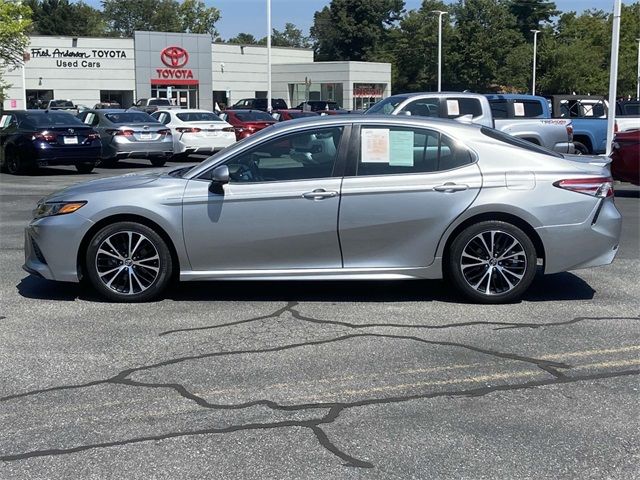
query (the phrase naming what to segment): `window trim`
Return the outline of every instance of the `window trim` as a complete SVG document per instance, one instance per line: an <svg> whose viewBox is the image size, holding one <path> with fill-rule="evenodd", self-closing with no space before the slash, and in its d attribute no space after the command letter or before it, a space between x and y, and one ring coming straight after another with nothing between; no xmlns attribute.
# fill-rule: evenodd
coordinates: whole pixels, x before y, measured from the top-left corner
<svg viewBox="0 0 640 480"><path fill-rule="evenodd" d="M217 167L223 165L235 158L244 155L251 150L265 142L269 142L276 141L289 135L302 133L308 131L336 128L342 128L343 132L338 146L337 153L331 176L327 177L318 177L301 179L283 180L274 180L258 182L241 182L233 183L233 185L249 185L280 184L316 180L342 178L345 176L345 168L347 161L349 141L352 136L352 124L348 123L317 127L312 127L296 130L290 130L277 135L272 136L259 144L252 144L228 157L224 158L196 176L189 180L197 180L211 182L211 178L202 178L207 176Z"/></svg>
<svg viewBox="0 0 640 480"><path fill-rule="evenodd" d="M400 124L366 123L358 123L353 125L348 155L349 159L347 167L345 171L345 177L364 178L385 177L394 176L392 177L411 175L435 175L465 168L478 162L479 157L475 150L471 148L468 144L451 135L436 128ZM360 162L360 147L361 127L400 128L404 128L422 130L429 130L437 133L439 138L438 147L438 153L440 150L441 138L443 136L461 144L469 153L471 157L471 161L464 165L444 170L440 170L429 172L420 172L392 173L372 175L357 175L357 169Z"/></svg>

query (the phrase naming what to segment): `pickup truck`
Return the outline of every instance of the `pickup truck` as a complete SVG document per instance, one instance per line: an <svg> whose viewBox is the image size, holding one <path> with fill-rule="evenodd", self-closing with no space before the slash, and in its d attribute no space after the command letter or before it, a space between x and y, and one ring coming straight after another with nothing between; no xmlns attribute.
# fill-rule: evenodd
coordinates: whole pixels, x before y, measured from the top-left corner
<svg viewBox="0 0 640 480"><path fill-rule="evenodd" d="M172 106L170 100L166 98L144 98L139 100L129 109L134 110L138 110L150 114L156 111L161 107L168 107Z"/></svg>
<svg viewBox="0 0 640 480"><path fill-rule="evenodd" d="M607 117L608 105L604 97L600 96L572 95L554 95L549 97L553 118L562 119L571 119L573 123L574 135L574 142L576 151L582 154L604 154L606 150L607 130Z"/></svg>
<svg viewBox="0 0 640 480"><path fill-rule="evenodd" d="M616 132L624 132L634 130L640 130L640 100L624 100L622 101L618 101L616 105Z"/></svg>
<svg viewBox="0 0 640 480"><path fill-rule="evenodd" d="M525 96L518 99L495 98L500 102L496 110L498 118L495 118L489 100L485 95L462 92L426 92L394 95L377 103L367 110L365 114L415 115L468 121L498 129L512 135L561 153L574 153L571 120L555 120L537 115L533 118L527 118L527 112L541 110L543 115L548 115L548 104L543 97Z"/></svg>

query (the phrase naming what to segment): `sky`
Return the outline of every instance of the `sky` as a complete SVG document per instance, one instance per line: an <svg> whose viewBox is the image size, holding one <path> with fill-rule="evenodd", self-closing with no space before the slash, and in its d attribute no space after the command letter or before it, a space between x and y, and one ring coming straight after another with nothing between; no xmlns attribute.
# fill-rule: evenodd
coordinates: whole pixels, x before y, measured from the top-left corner
<svg viewBox="0 0 640 480"><path fill-rule="evenodd" d="M221 20L215 24L221 37L226 40L233 37L242 32L253 34L257 39L266 36L267 29L266 22L266 8L267 0L205 0L206 6L214 6L221 11ZM285 23L291 22L307 34L313 22L314 13L330 3L330 0L272 0L272 27L283 31ZM594 8L609 11L613 11L613 0L555 0L557 8L562 11L581 11ZM420 7L422 0L405 0L406 9L416 9ZM85 0L90 4L96 7L100 7L100 0ZM623 0L623 4L631 4L635 0ZM445 0L446 3L452 3L452 0Z"/></svg>

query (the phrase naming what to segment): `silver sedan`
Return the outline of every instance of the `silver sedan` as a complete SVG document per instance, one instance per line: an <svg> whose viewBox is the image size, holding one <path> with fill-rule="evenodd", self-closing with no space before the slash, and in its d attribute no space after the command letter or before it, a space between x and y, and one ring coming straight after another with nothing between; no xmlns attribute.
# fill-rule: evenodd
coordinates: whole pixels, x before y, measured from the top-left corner
<svg viewBox="0 0 640 480"><path fill-rule="evenodd" d="M539 269L548 274L567 270L609 264L616 256L622 220L613 200L613 191L607 158L561 155L488 128L445 120L403 117L346 115L289 121L273 126L220 152L196 166L110 178L77 185L40 200L25 234L25 270L51 280L78 282L85 277L102 296L114 301L145 301L159 296L172 280L222 280L447 279L471 301L493 303L515 301L525 292Z"/></svg>

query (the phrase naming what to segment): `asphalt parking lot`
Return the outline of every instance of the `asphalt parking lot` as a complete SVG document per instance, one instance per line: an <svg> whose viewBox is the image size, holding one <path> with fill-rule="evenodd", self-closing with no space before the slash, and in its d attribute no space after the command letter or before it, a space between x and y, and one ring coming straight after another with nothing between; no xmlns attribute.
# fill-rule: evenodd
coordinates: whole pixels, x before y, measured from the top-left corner
<svg viewBox="0 0 640 480"><path fill-rule="evenodd" d="M640 381L640 188L618 184L616 202L625 219L619 257L608 267L538 277L523 301L512 305L484 306L464 303L441 282L187 283L176 286L164 300L148 304L126 305L105 303L81 287L32 278L20 269L23 262L22 232L38 199L71 183L149 168L142 160L80 176L73 168L47 168L35 176L0 176L0 297L0 479L178 478L185 479L326 478L606 478L627 479L640 477Z"/></svg>

